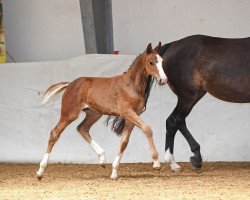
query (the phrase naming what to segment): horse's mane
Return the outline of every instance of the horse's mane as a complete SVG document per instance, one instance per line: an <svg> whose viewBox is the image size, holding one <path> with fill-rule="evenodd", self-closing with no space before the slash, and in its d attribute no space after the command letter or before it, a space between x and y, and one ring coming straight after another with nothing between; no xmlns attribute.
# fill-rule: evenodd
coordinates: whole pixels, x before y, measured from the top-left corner
<svg viewBox="0 0 250 200"><path fill-rule="evenodd" d="M125 123L125 119L121 117L117 116L108 116L106 120L105 121L106 126L109 126L107 125L111 124L111 130L115 132L118 136L121 136L124 129ZM153 76L151 74L148 78L147 83L144 94L144 99L145 101L143 113L146 109L147 102L150 94L150 93L154 80ZM123 73L127 73L127 72L131 67L137 59L141 54L139 54L130 66L128 70L125 72ZM111 122L109 121L112 120Z"/></svg>

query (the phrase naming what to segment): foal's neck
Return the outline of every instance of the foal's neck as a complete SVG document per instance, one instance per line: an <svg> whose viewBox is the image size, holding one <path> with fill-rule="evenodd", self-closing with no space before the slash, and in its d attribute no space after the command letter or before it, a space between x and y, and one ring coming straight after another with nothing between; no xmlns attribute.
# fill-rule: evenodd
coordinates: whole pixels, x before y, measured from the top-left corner
<svg viewBox="0 0 250 200"><path fill-rule="evenodd" d="M143 54L136 58L136 59L131 66L128 71L125 75L125 76L129 78L129 82L132 83L133 87L135 87L144 95L147 83L149 76L146 72L145 55Z"/></svg>

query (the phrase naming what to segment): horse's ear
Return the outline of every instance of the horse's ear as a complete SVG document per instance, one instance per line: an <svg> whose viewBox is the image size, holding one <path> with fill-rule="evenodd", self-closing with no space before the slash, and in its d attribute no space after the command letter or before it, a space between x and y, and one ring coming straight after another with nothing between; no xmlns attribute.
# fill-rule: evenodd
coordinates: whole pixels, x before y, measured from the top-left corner
<svg viewBox="0 0 250 200"><path fill-rule="evenodd" d="M147 47L146 52L148 54L152 53L152 44L150 42Z"/></svg>
<svg viewBox="0 0 250 200"><path fill-rule="evenodd" d="M159 52L161 48L161 42L159 42L159 43L154 49L155 51L159 53Z"/></svg>

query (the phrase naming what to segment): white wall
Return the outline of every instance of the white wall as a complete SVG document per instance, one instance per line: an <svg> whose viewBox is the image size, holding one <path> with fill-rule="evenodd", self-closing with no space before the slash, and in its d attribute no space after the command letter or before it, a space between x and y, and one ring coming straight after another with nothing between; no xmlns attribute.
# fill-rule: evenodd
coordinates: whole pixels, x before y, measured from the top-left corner
<svg viewBox="0 0 250 200"><path fill-rule="evenodd" d="M44 154L47 144L50 131L56 124L60 114L60 110L61 96L47 105L41 105L42 94L51 85L61 81L70 81L81 76L110 76L120 74L126 70L134 58L134 56L96 55L85 55L85 56L74 58L66 61L10 64L0 64L0 162L39 162ZM205 161L250 161L250 136L249 132L250 128L249 118L250 108L250 104L233 104L220 101L208 95L206 95L195 107L187 119L187 123L190 130L193 135L201 145L201 151ZM169 88L168 86L162 86L154 85L149 100L146 112L143 113L142 118L153 128L156 146L159 152L160 160L163 161L165 140L165 120L172 111L176 103L176 97ZM51 162L96 163L98 163L98 159L95 153L76 131L76 127L83 118L82 114L79 119L68 127L62 134L52 153ZM134 128L130 141L121 162L151 162L151 158L148 145L146 138L138 128ZM106 151L107 161L112 162L115 157L121 139L103 125L104 117L93 128L90 134ZM176 161L189 161L189 158L192 154L187 143L179 131L176 136L175 147Z"/></svg>
<svg viewBox="0 0 250 200"><path fill-rule="evenodd" d="M159 41L165 43L173 41L192 34L203 34L222 37L250 37L250 28L249 24L250 18L250 0L152 0L112 0L113 18L114 40L114 46L115 50L120 50L120 54L130 54L134 55L141 52L149 42L153 42L155 44Z"/></svg>
<svg viewBox="0 0 250 200"><path fill-rule="evenodd" d="M7 50L16 61L16 62L33 61L59 60L81 55L85 52L83 34L79 1L77 0L41 0L43 1L35 0L7 0L3 2L4 20L6 36L6 42ZM7 61L12 61L9 57Z"/></svg>

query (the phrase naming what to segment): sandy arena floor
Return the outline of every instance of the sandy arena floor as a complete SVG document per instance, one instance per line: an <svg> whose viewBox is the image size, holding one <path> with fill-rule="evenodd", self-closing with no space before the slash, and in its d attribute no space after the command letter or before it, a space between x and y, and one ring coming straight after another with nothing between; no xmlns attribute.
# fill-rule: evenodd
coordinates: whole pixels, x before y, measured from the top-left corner
<svg viewBox="0 0 250 200"><path fill-rule="evenodd" d="M191 167L189 163L181 163L183 170L177 173L172 173L167 165L163 164L163 168L160 173L152 171L152 164L121 164L119 171L120 178L116 181L110 179L111 169L110 163L105 169L101 169L98 165L75 165L53 164L49 164L44 177L40 182L36 178L35 173L39 165L4 164L0 164L0 200L35 199L43 199L50 200L54 199L73 200L87 200L120 199L124 200L129 199L144 200L148 199L152 200L159 199L239 199L245 200L250 198L250 163L205 163L202 171L198 173Z"/></svg>

